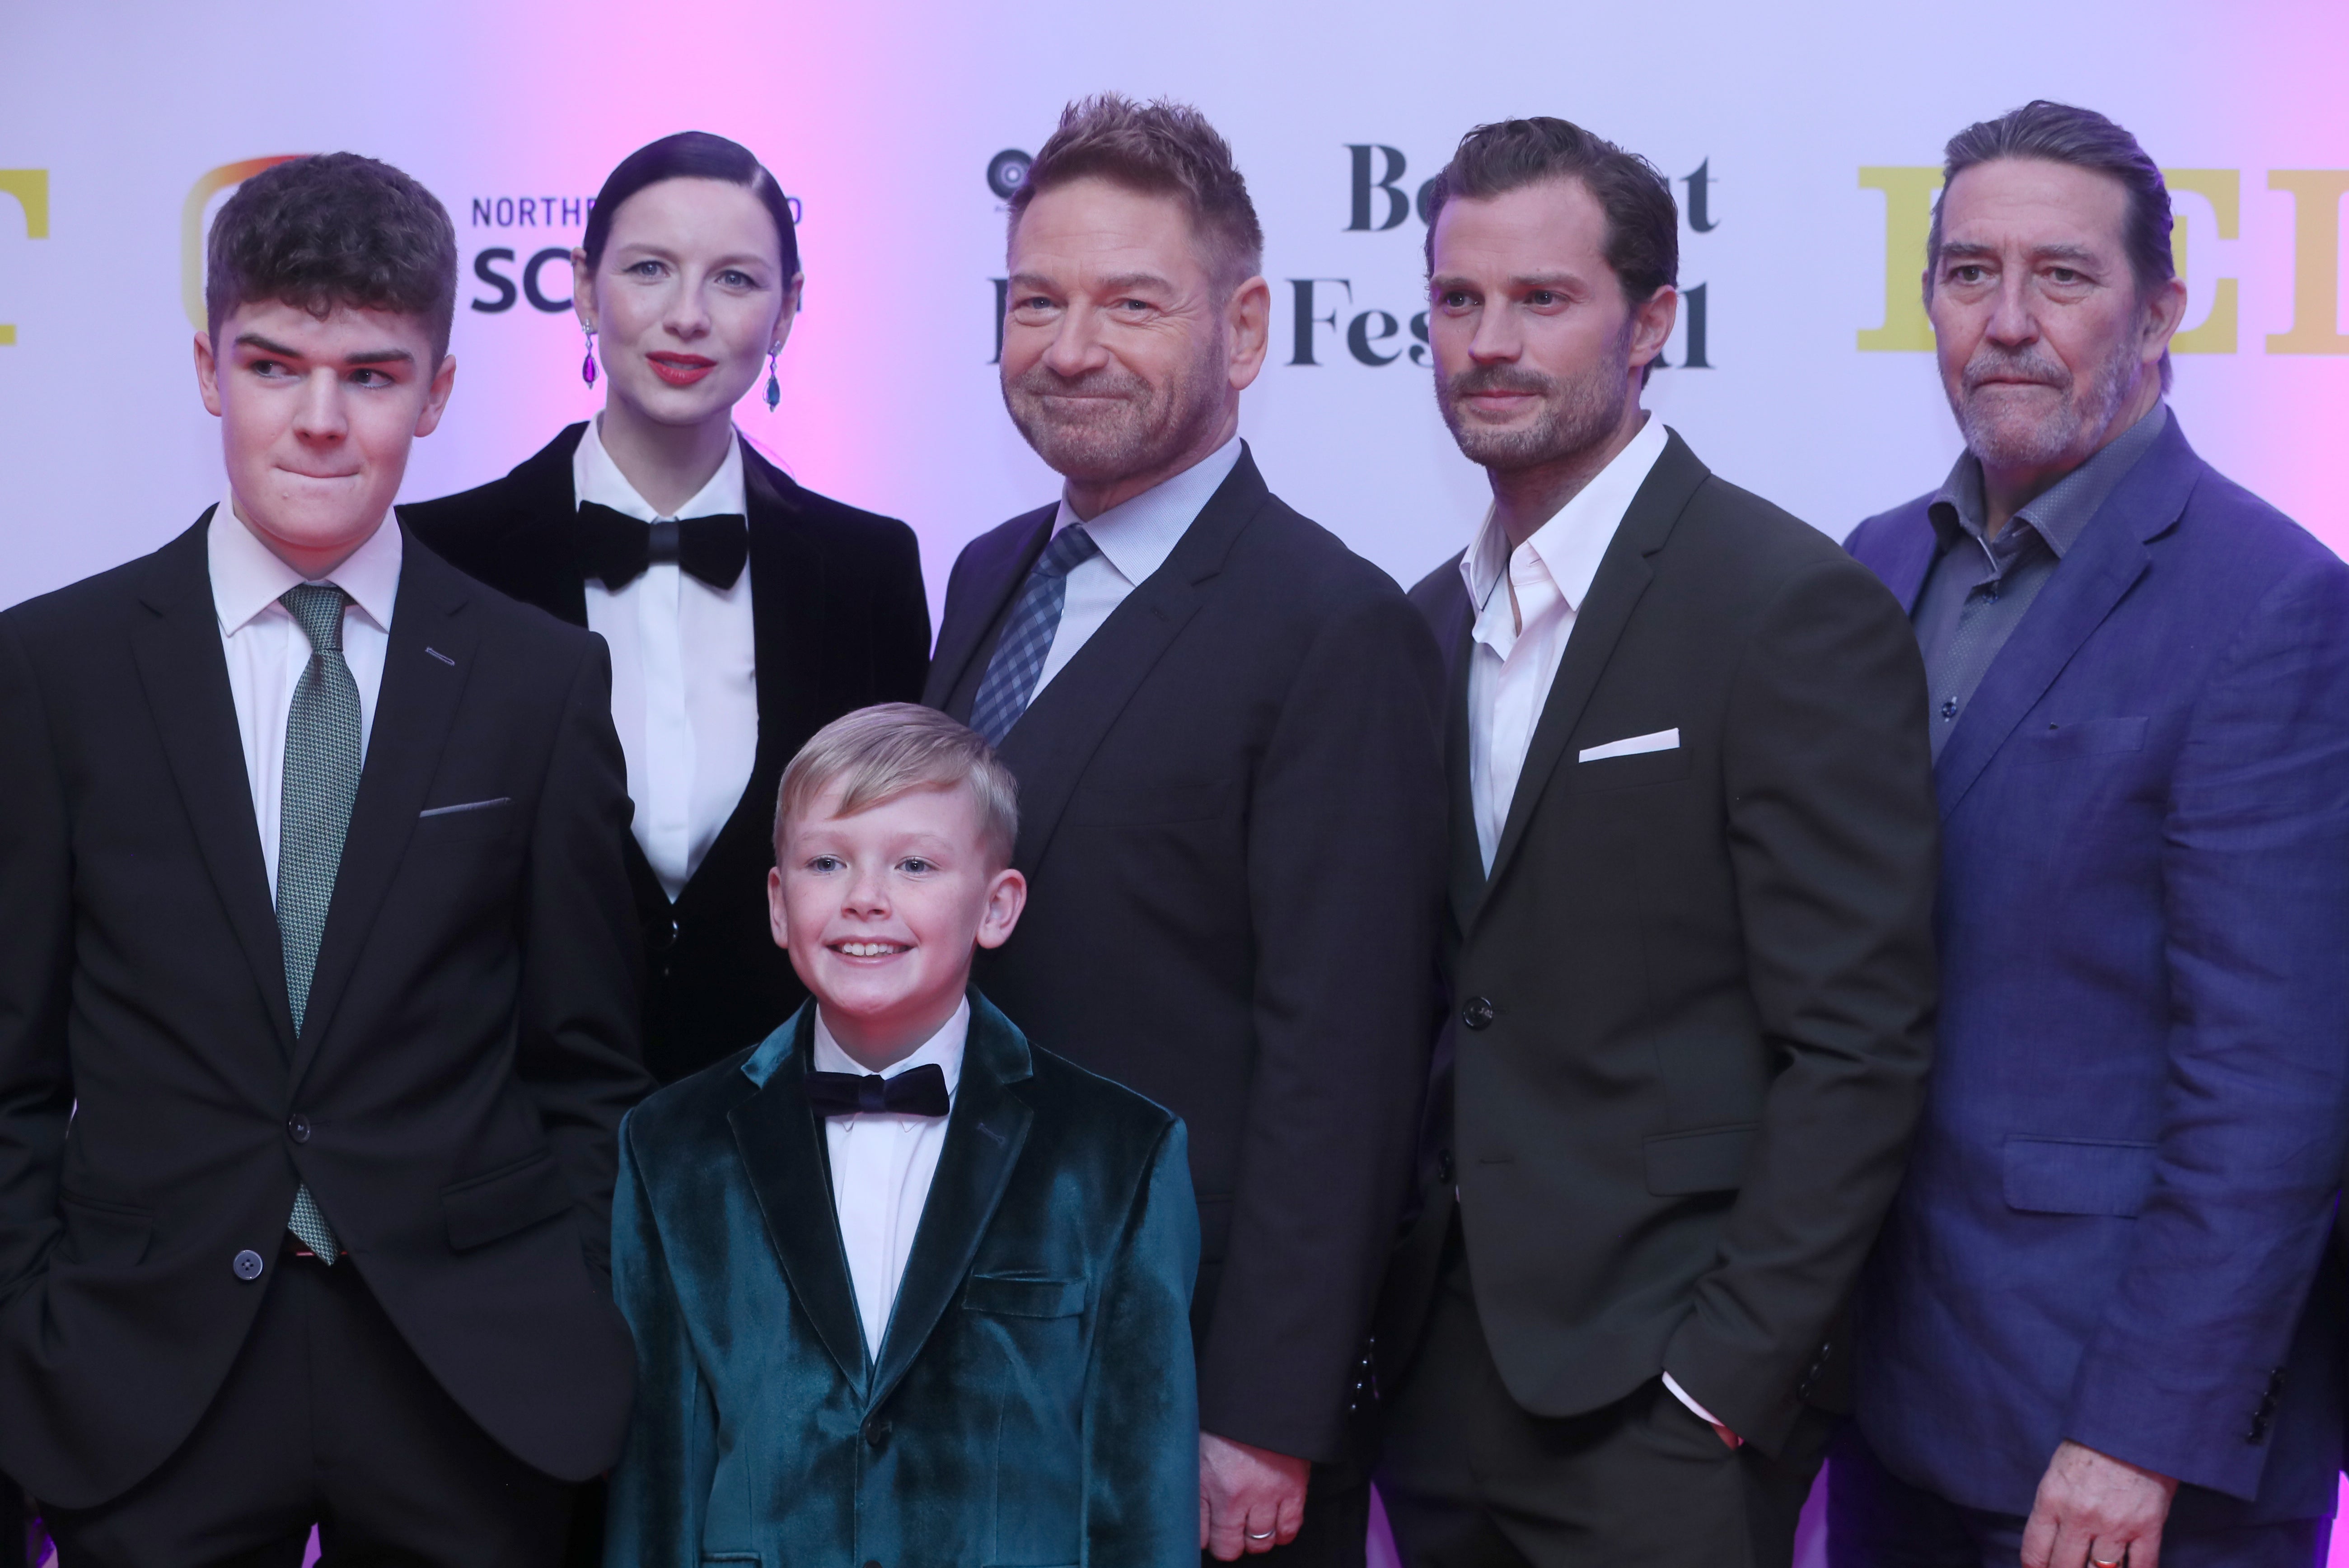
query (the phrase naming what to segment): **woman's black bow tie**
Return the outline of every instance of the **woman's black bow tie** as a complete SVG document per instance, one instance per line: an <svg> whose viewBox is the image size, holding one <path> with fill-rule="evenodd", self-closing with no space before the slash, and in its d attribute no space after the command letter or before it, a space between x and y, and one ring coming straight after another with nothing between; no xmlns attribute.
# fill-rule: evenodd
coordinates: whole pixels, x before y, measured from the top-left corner
<svg viewBox="0 0 2349 1568"><path fill-rule="evenodd" d="M747 521L741 514L715 514L649 524L601 503L585 502L577 508L576 542L582 575L601 580L608 591L617 591L644 573L651 563L674 562L685 572L721 593L733 587L747 561Z"/></svg>

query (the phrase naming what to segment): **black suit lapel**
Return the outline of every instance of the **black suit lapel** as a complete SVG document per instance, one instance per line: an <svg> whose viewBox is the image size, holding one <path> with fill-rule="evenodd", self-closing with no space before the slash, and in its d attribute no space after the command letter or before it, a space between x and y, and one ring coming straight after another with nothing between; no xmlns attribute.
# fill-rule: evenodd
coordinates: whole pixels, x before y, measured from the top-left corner
<svg viewBox="0 0 2349 1568"><path fill-rule="evenodd" d="M1710 472L1675 432L1668 432L1668 446L1636 494L1604 555L1584 604L1580 608L1530 744L1496 851L1488 884L1502 877L1626 625L1653 574L1647 559L1661 549L1678 518Z"/></svg>
<svg viewBox="0 0 2349 1568"><path fill-rule="evenodd" d="M200 852L225 907L231 928L252 969L285 1055L293 1052L294 1033L286 988L283 946L258 830L209 573L207 531L214 509L208 509L193 528L158 552L140 597L156 617L133 634L133 654L156 728Z"/></svg>
<svg viewBox="0 0 2349 1568"><path fill-rule="evenodd" d="M1217 574L1238 535L1269 498L1269 492L1245 446L1239 459L1157 572L1135 588L1029 707L1004 738L999 753L1020 781L1020 826L1015 862L1026 871L1040 864L1084 768L1144 678L1205 602L1205 585Z"/></svg>
<svg viewBox="0 0 2349 1568"><path fill-rule="evenodd" d="M2106 498L1990 666L1935 767L1940 814L1950 817L2017 726L2152 562L2146 543L2178 523L2200 469L2173 416L2160 438Z"/></svg>
<svg viewBox="0 0 2349 1568"><path fill-rule="evenodd" d="M358 789L329 908L295 1068L297 1084L332 1024L335 1008L366 945L378 911L400 862L427 796L472 667L478 623L460 613L477 588L410 535L404 539L401 573L378 700Z"/></svg>
<svg viewBox="0 0 2349 1568"><path fill-rule="evenodd" d="M1013 1025L974 991L968 1037L945 1143L886 1330L867 1408L879 1406L901 1379L962 1284L1018 1161L1033 1113L1007 1086L1031 1077L1027 1042Z"/></svg>
<svg viewBox="0 0 2349 1568"><path fill-rule="evenodd" d="M730 1111L728 1118L741 1161L793 1295L850 1386L865 1388L868 1368L857 1305L839 1233L822 1122L806 1101L803 1085L812 1047L814 1004L809 1003L792 1020L793 1050L760 1088Z"/></svg>
<svg viewBox="0 0 2349 1568"><path fill-rule="evenodd" d="M1445 664L1446 695L1445 758L1451 846L1450 907L1456 931L1465 934L1487 884L1477 832L1472 783L1472 743L1468 710L1469 680L1474 656L1474 609L1465 584L1454 572L1444 582L1441 609L1432 624Z"/></svg>
<svg viewBox="0 0 2349 1568"><path fill-rule="evenodd" d="M957 567L962 586L953 614L942 628L924 690L924 703L967 723L979 680L973 662L992 653L999 629L1014 598L1050 539L1058 503L1019 517L975 542Z"/></svg>

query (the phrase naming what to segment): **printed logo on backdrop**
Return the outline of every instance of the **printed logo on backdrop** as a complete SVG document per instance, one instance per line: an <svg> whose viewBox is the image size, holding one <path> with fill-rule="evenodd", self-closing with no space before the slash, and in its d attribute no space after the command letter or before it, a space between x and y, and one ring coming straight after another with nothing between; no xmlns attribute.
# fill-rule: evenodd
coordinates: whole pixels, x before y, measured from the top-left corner
<svg viewBox="0 0 2349 1568"><path fill-rule="evenodd" d="M2270 170L2265 189L2288 194L2293 201L2290 329L2264 335L2264 352L2272 355L2349 355L2349 336L2339 330L2342 202L2349 189L2349 170ZM1865 166L1858 170L1858 188L1884 195L1884 324L1857 331L1857 347L1864 352L1930 351L1935 343L1920 290L1932 206L1943 179L1936 166ZM2242 170L2174 167L2162 171L2173 201L2172 252L2178 274L2193 287L2189 258L2198 231L2206 242L2232 242L2240 237ZM2171 339L2176 353L2234 354L2240 352L2239 278L2224 274L2214 279L2207 311Z"/></svg>
<svg viewBox="0 0 2349 1568"><path fill-rule="evenodd" d="M1409 157L1398 147L1375 143L1339 145L1345 153L1345 210L1350 216L1339 232L1369 235L1397 233L1410 245L1408 256L1379 254L1378 261L1407 265L1412 280L1403 285L1364 284L1364 299L1356 298L1356 276L1285 277L1288 285L1289 368L1347 364L1377 370L1402 362L1420 367L1429 364L1422 234L1428 219L1433 178L1408 185ZM1683 284L1678 360L1659 356L1657 368L1710 369L1708 284ZM1682 217L1690 232L1700 236L1717 229L1709 158L1676 183L1686 191ZM1025 152L1008 149L988 160L987 181L990 193L1006 201L1025 179L1031 160ZM994 364L1000 363L1009 279L994 279Z"/></svg>
<svg viewBox="0 0 2349 1568"><path fill-rule="evenodd" d="M27 240L39 240L48 237L49 208L49 174L47 170L22 169L0 169L0 194L14 198L22 213ZM11 323L0 323L0 346L14 346L16 341L16 327Z"/></svg>

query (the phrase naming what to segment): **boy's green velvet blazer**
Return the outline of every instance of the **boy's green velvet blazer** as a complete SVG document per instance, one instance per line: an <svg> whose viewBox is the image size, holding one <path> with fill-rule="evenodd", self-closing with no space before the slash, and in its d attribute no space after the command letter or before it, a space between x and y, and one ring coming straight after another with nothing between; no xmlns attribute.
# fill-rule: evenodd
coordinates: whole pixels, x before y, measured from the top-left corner
<svg viewBox="0 0 2349 1568"><path fill-rule="evenodd" d="M1196 1564L1198 1520L1195 1391L1187 1311L1199 1244L1182 1122L1153 1102L1036 1047L974 989L969 1037L942 1154L878 1358L867 1357L834 1213L823 1125L803 1097L814 1016L812 1003L761 1044L654 1095L626 1119L614 1219L614 1289L636 1340L640 1378L633 1429L612 1485L606 1562L611 1567L951 1568Z"/></svg>

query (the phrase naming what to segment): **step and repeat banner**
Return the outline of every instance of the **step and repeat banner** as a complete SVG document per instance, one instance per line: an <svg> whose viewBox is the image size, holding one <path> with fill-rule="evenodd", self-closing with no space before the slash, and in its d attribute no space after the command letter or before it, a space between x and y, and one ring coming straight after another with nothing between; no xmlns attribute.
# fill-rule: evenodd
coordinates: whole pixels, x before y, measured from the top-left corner
<svg viewBox="0 0 2349 1568"><path fill-rule="evenodd" d="M2349 11L2329 3L2040 5L2003 0L1951 11L1847 2L1780 8L1694 0L1669 8L1495 0L1475 7L1195 0L1194 5L725 4L412 0L395 8L243 4L8 6L0 46L0 603L13 603L158 545L218 495L217 429L198 401L191 361L206 223L235 183L280 157L348 148L400 164L441 197L460 233L457 394L441 430L417 446L405 496L431 496L498 475L598 403L582 382L566 256L609 167L653 136L700 127L751 146L801 202L807 304L783 362L781 409L745 401L741 428L805 483L916 526L935 596L964 541L1057 490L1004 416L995 376L1006 191L1069 98L1104 88L1196 102L1231 139L1266 225L1275 348L1243 424L1277 490L1406 583L1459 547L1483 509L1482 477L1457 456L1436 417L1427 368L1420 191L1471 124L1527 112L1568 116L1651 157L1682 206L1682 322L1647 399L1718 470L1840 537L1862 516L1938 484L1957 450L1916 286L1942 141L1961 126L2041 95L2093 105L2129 126L2170 173L2190 298L2173 405L2200 450L2339 548L2349 547L2349 340L2343 315L2342 196L2349 190L2349 95L2339 90Z"/></svg>

